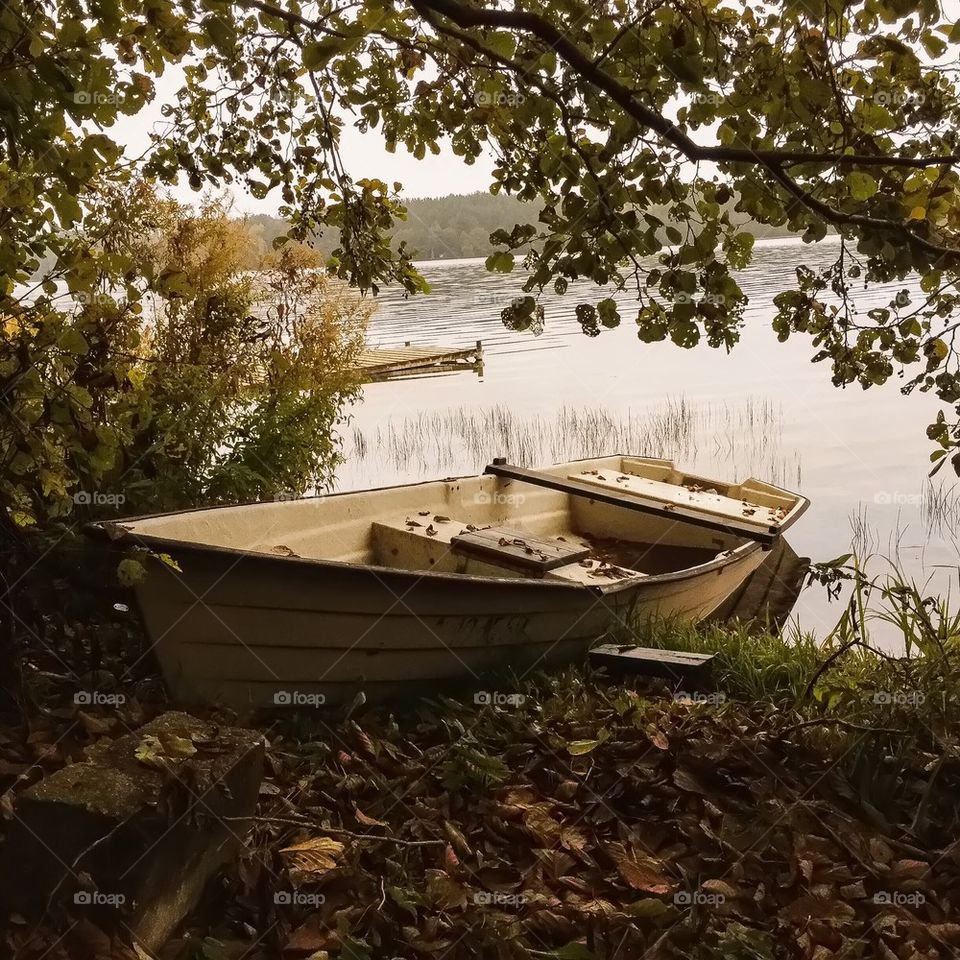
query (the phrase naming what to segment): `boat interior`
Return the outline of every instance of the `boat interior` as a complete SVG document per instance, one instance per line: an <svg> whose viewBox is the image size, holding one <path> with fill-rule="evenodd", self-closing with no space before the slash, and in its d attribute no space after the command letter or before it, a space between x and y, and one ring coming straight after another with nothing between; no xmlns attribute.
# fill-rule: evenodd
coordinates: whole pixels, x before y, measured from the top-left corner
<svg viewBox="0 0 960 960"><path fill-rule="evenodd" d="M806 503L803 498L755 479L732 485L680 472L667 460L619 456L559 464L538 473L545 477L576 481L581 492L574 494L498 476L485 475L302 499L209 509L121 521L135 535L267 554L418 571L505 578L521 577L600 585L695 568L753 543L748 530L786 527ZM635 498L654 503L654 510L639 512L610 501ZM692 512L715 519L718 529L695 525L679 514ZM613 495L602 501L583 492L582 484L599 495Z"/></svg>

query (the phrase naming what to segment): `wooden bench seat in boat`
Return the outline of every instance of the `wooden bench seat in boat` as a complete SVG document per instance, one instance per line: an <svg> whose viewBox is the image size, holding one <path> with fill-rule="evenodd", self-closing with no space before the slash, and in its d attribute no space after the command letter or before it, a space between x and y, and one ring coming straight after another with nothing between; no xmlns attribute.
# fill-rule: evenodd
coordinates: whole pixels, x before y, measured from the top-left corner
<svg viewBox="0 0 960 960"><path fill-rule="evenodd" d="M573 535L549 538L513 528L498 526L481 527L444 517L416 515L390 520L374 521L371 526L375 562L383 566L487 576L513 576L550 579L587 584L604 583L647 576L642 573L590 558L592 548Z"/></svg>
<svg viewBox="0 0 960 960"><path fill-rule="evenodd" d="M550 570L589 558L591 547L568 541L564 538L544 538L506 527L494 526L467 530L450 539L451 548L456 553L479 557L505 567L514 568L526 575L541 576Z"/></svg>
<svg viewBox="0 0 960 960"><path fill-rule="evenodd" d="M632 495L664 504L668 510L671 506L690 508L715 517L728 519L732 522L765 528L774 528L781 522L786 512L778 505L761 504L755 501L732 497L713 488L704 489L696 483L684 485L669 483L615 470L597 470L569 474L568 479L626 496Z"/></svg>

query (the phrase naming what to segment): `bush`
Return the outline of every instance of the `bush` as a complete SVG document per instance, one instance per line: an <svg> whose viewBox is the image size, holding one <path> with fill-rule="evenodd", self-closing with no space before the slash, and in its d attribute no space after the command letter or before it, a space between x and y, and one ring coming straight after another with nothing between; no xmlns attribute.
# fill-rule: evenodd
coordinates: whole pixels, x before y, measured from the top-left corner
<svg viewBox="0 0 960 960"><path fill-rule="evenodd" d="M110 198L103 212L104 224L126 224L89 245L88 290L60 289L61 264L54 265L39 297L25 303L20 314L4 318L4 338L0 346L0 504L9 521L18 527L66 525L106 512L156 511L302 492L330 481L340 454L335 431L345 404L357 391L353 360L362 346L367 306L324 274L317 254L297 245L265 254L258 250L257 235L220 200L207 200L197 212L139 186Z"/></svg>

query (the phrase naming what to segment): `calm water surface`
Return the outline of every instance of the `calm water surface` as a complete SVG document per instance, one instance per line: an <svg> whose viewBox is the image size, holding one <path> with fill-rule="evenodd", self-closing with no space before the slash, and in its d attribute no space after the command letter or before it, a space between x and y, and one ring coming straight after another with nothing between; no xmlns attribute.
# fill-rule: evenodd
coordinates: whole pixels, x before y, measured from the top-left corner
<svg viewBox="0 0 960 960"><path fill-rule="evenodd" d="M813 248L791 241L758 242L753 263L739 278L750 299L741 341L730 354L702 345L687 351L670 343L646 344L638 339L630 318L637 310L628 294L620 297L622 326L592 339L585 337L571 313L579 295L597 300L604 294L586 284L572 287L564 298L545 294L546 325L540 337L508 331L498 318L501 307L518 292L522 277L487 274L481 260L438 261L421 264L433 292L407 299L394 290L382 293L368 333L370 345L434 344L465 346L484 341L484 374L461 373L367 385L344 433L348 460L338 472L337 489L345 490L479 472L492 457L504 455L535 465L580 456L625 452L674 458L685 469L736 481L754 475L799 490L812 499L812 507L788 536L797 552L824 561L851 550L897 556L907 574L941 592L957 592L959 551L951 526L930 516L928 475L931 446L923 431L941 406L928 395L903 396L896 381L865 391L855 385L842 390L831 385L827 365L810 363L814 350L803 336L779 344L771 327L774 294L791 286L797 265L822 266L836 258L837 246L829 241ZM816 588L803 593L796 613L800 626L824 633L842 612ZM888 301L899 285L858 295L860 311ZM946 480L949 501L953 481Z"/></svg>

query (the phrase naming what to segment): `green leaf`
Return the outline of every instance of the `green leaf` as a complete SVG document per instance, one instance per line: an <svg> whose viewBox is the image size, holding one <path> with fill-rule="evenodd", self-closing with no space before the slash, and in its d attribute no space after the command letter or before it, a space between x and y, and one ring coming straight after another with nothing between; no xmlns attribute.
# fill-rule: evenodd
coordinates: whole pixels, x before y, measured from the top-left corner
<svg viewBox="0 0 960 960"><path fill-rule="evenodd" d="M311 41L304 44L303 49L303 65L309 70L321 70L343 49L343 42L336 39L325 39L318 41Z"/></svg>
<svg viewBox="0 0 960 960"><path fill-rule="evenodd" d="M509 273L513 270L514 264L514 255L507 252L495 252L486 258L485 265L488 271L505 273Z"/></svg>
<svg viewBox="0 0 960 960"><path fill-rule="evenodd" d="M868 174L858 171L854 171L847 175L846 182L850 190L851 196L857 200L866 200L871 198L877 193L879 188L876 180Z"/></svg>
<svg viewBox="0 0 960 960"><path fill-rule="evenodd" d="M582 942L572 941L564 946L551 951L531 951L532 955L543 960L595 960L595 954L585 946Z"/></svg>
<svg viewBox="0 0 960 960"><path fill-rule="evenodd" d="M517 41L513 34L506 31L497 31L486 36L483 40L484 45L500 56L507 59L512 58L517 46Z"/></svg>
<svg viewBox="0 0 960 960"><path fill-rule="evenodd" d="M372 954L371 948L365 941L347 937L344 941L338 956L340 960L371 960Z"/></svg>
<svg viewBox="0 0 960 960"><path fill-rule="evenodd" d="M408 891L394 885L390 885L385 888L391 899L402 909L408 912L416 919L417 915L417 901L414 899L415 895L412 890Z"/></svg>
<svg viewBox="0 0 960 960"><path fill-rule="evenodd" d="M146 576L146 571L143 565L137 560L131 558L127 558L120 561L117 568L117 576L120 584L126 587L131 587L145 580Z"/></svg>
<svg viewBox="0 0 960 960"><path fill-rule="evenodd" d="M824 567L835 568L840 567L848 563L852 556L853 555L849 553L840 556L830 561L824 562L820 565Z"/></svg>
<svg viewBox="0 0 960 960"><path fill-rule="evenodd" d="M597 308L601 323L608 328L614 328L618 326L620 322L620 316L617 308L616 301L612 298L606 298L598 303Z"/></svg>
<svg viewBox="0 0 960 960"><path fill-rule="evenodd" d="M185 273L181 269L171 268L162 272L158 278L156 284L158 291L167 296L177 296L188 298L192 296L194 291Z"/></svg>
<svg viewBox="0 0 960 960"><path fill-rule="evenodd" d="M86 355L89 351L89 345L86 339L80 331L75 327L70 326L66 329L58 339L59 346L67 352L79 356Z"/></svg>
<svg viewBox="0 0 960 960"><path fill-rule="evenodd" d="M624 907L624 911L632 917L650 919L658 917L670 911L670 905L661 900L654 897L648 897L633 902Z"/></svg>

